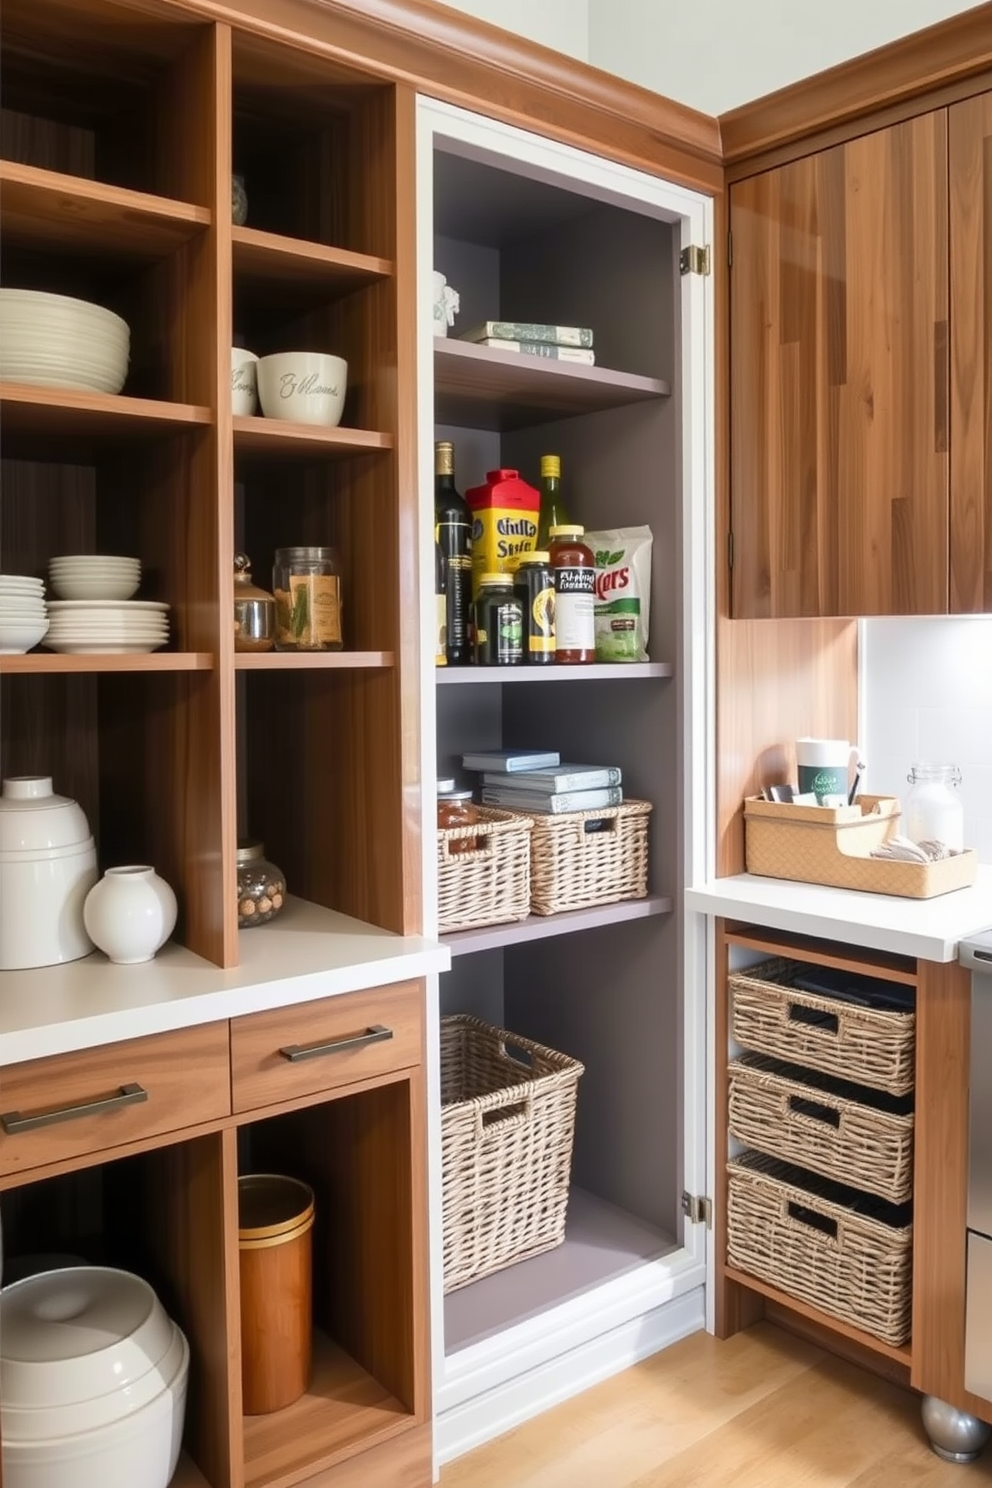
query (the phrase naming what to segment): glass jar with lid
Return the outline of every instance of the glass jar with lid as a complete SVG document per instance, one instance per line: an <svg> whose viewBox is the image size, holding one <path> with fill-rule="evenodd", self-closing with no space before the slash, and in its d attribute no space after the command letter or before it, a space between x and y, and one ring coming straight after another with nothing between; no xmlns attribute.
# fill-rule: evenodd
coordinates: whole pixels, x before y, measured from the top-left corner
<svg viewBox="0 0 992 1488"><path fill-rule="evenodd" d="M480 821L479 812L473 800L473 791L457 789L454 779L438 779L437 784L437 825L439 830L476 826ZM459 854L471 851L477 842L473 836L448 840L448 850L450 854Z"/></svg>
<svg viewBox="0 0 992 1488"><path fill-rule="evenodd" d="M336 548L328 546L279 547L274 554L273 583L276 607L276 625L275 646L277 651L326 651L343 649L340 565Z"/></svg>
<svg viewBox="0 0 992 1488"><path fill-rule="evenodd" d="M253 582L250 561L245 553L237 553L234 559L234 648L240 652L263 652L272 650L275 642L275 598Z"/></svg>
<svg viewBox="0 0 992 1488"><path fill-rule="evenodd" d="M937 842L952 851L962 851L964 847L963 805L956 791L961 781L961 773L957 765L926 762L912 764L908 778L911 788L906 803L904 832L914 843Z"/></svg>
<svg viewBox="0 0 992 1488"><path fill-rule="evenodd" d="M236 857L238 898L238 928L246 928L267 923L277 916L285 904L286 884L283 872L265 857L264 844L258 840L239 840Z"/></svg>

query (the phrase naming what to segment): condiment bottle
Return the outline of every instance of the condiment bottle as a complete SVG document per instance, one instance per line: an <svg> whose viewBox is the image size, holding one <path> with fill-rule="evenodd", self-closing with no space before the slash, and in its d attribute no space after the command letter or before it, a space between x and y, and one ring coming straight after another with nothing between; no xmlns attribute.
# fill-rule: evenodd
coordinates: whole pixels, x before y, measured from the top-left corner
<svg viewBox="0 0 992 1488"><path fill-rule="evenodd" d="M556 662L560 664L589 664L595 661L595 562L592 550L582 540L585 527L575 524L563 524L552 529L549 555L554 577L555 598Z"/></svg>
<svg viewBox="0 0 992 1488"><path fill-rule="evenodd" d="M477 665L519 665L523 659L523 609L520 597L514 591L513 575L505 573L486 573L480 576L480 592L473 605L474 659Z"/></svg>
<svg viewBox="0 0 992 1488"><path fill-rule="evenodd" d="M956 765L950 765L923 762L912 765L908 779L912 787L907 799L905 833L914 842L939 842L952 851L962 851L964 847L963 805L955 790L961 781L961 773Z"/></svg>
<svg viewBox="0 0 992 1488"><path fill-rule="evenodd" d="M480 820L478 810L473 801L472 790L457 790L453 779L438 779L437 784L437 825L439 830L476 826ZM463 854L474 849L477 838L470 836L448 840L448 854Z"/></svg>
<svg viewBox="0 0 992 1488"><path fill-rule="evenodd" d="M449 665L469 664L471 658L470 635L469 631L472 596L472 515L467 503L454 486L454 451L452 442L442 441L435 444L435 538L443 556L446 579L446 617L445 621L446 659Z"/></svg>
<svg viewBox="0 0 992 1488"><path fill-rule="evenodd" d="M275 622L276 606L274 597L253 583L249 557L243 553L237 553L234 560L234 648L240 652L263 652L271 650L275 643Z"/></svg>
<svg viewBox="0 0 992 1488"><path fill-rule="evenodd" d="M548 548L552 528L568 524L569 519L565 509L561 488L561 466L560 455L546 454L540 457L540 504L537 543L538 550L544 550Z"/></svg>
<svg viewBox="0 0 992 1488"><path fill-rule="evenodd" d="M342 649L340 568L336 550L330 546L312 547L279 547L275 553L273 578L276 606L276 649L280 651L329 651Z"/></svg>
<svg viewBox="0 0 992 1488"><path fill-rule="evenodd" d="M554 578L548 551L539 551L522 555L516 567L514 582L514 592L521 602L523 627L522 636L523 661L531 665L554 664L556 644Z"/></svg>

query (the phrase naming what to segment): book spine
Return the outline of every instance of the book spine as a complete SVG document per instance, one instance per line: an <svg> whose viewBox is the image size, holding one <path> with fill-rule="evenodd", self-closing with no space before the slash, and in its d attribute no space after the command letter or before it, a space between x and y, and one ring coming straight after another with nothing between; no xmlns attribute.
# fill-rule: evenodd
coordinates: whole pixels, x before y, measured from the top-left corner
<svg viewBox="0 0 992 1488"><path fill-rule="evenodd" d="M505 782L506 776L545 767L554 768L555 761L528 755L502 757L487 755L464 754L462 758L462 765L465 770L495 773L499 784Z"/></svg>
<svg viewBox="0 0 992 1488"><path fill-rule="evenodd" d="M604 809L622 804L623 793L620 787L611 787L603 790L574 792L546 795L484 787L481 794L483 804L512 809L532 810L544 814L561 814L569 812Z"/></svg>
<svg viewBox="0 0 992 1488"><path fill-rule="evenodd" d="M588 365L595 365L595 354L592 350L537 341L526 341L489 337L483 339L480 344L491 348L544 358L554 359L575 364Z"/></svg>
<svg viewBox="0 0 992 1488"><path fill-rule="evenodd" d="M539 323L498 321L487 321L471 334L472 339L484 339L490 337L515 341L530 341L545 342L579 348L588 348L593 346L593 331L590 327L564 326Z"/></svg>
<svg viewBox="0 0 992 1488"><path fill-rule="evenodd" d="M514 778L513 790L544 796L576 791L596 790L619 786L622 781L621 770L617 767L605 767L594 771L543 775L521 773ZM500 788L505 777L486 772L482 781L483 787Z"/></svg>

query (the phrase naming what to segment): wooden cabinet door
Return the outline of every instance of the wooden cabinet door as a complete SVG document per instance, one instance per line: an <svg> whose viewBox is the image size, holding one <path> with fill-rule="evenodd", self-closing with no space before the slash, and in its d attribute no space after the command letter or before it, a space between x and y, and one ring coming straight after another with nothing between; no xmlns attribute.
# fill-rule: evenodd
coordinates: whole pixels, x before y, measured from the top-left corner
<svg viewBox="0 0 992 1488"><path fill-rule="evenodd" d="M992 326L992 93L985 93L949 108L950 285L951 327L950 609L960 613L992 611L992 495L988 492L992 471Z"/></svg>
<svg viewBox="0 0 992 1488"><path fill-rule="evenodd" d="M939 110L737 183L730 190L732 604L734 617L941 613L948 609L948 311L946 113Z"/></svg>

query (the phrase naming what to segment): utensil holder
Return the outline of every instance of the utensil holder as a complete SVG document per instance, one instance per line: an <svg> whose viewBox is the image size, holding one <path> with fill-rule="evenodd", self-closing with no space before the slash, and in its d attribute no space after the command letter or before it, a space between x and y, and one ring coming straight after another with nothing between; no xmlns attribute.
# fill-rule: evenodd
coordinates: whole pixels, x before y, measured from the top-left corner
<svg viewBox="0 0 992 1488"><path fill-rule="evenodd" d="M243 1411L247 1415L265 1415L290 1405L306 1391L310 1378L312 1346L312 1229L314 1221L314 1195L308 1184L280 1175L260 1174L239 1178L239 1241Z"/></svg>

